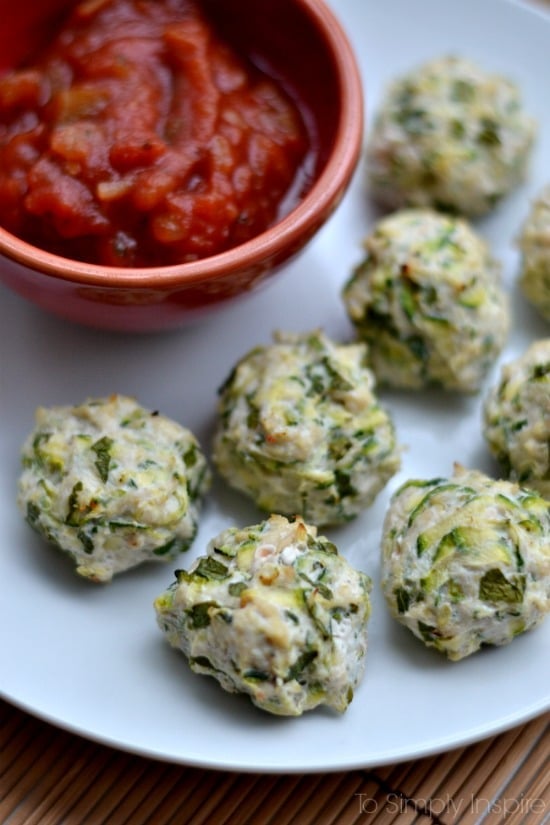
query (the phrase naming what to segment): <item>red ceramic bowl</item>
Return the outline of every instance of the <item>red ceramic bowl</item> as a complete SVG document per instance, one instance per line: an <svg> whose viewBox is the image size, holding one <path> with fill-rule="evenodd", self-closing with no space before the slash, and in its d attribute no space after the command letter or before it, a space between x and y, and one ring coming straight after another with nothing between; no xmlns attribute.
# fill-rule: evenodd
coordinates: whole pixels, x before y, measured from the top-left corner
<svg viewBox="0 0 550 825"><path fill-rule="evenodd" d="M311 123L318 148L316 166L311 185L291 211L257 237L226 252L197 261L174 266L128 269L83 263L51 254L24 242L0 228L0 281L47 311L77 323L119 331L153 331L177 327L253 289L297 255L332 214L350 183L360 156L363 130L363 91L355 56L344 31L331 10L320 0L205 0L228 39L241 51L260 58L290 85ZM0 0L0 69L10 68L31 53L42 30L60 13L72 5L65 0L27 0L19 5L11 0Z"/></svg>

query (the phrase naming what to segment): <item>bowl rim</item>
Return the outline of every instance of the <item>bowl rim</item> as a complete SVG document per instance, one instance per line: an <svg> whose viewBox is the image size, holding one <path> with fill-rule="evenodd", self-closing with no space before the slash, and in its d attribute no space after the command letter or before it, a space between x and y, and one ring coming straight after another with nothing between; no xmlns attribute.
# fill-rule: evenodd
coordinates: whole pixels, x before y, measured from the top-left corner
<svg viewBox="0 0 550 825"><path fill-rule="evenodd" d="M364 101L362 80L356 56L348 36L336 14L323 0L296 0L305 13L312 21L326 44L334 65L341 103L339 120L333 148L320 175L302 200L282 218L255 238L223 252L194 261L166 266L129 268L102 265L70 259L47 251L19 238L0 226L0 255L28 268L56 279L84 286L102 287L111 289L128 288L170 289L175 287L215 281L221 276L244 270L258 268L266 259L275 258L280 251L279 238L284 235L289 248L301 246L300 239L309 230L315 230L320 218L336 208L355 170L361 152L364 121Z"/></svg>

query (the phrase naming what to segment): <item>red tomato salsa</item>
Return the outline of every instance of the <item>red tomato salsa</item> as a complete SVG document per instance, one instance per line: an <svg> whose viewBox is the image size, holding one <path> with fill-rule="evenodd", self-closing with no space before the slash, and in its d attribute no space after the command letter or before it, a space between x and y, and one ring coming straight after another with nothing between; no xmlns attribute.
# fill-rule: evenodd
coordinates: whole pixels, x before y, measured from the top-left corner
<svg viewBox="0 0 550 825"><path fill-rule="evenodd" d="M192 0L85 0L75 7L64 27L37 60L0 78L0 224L17 236L57 254L111 266L161 266L203 258L245 242L275 221L308 153L309 141L299 110L282 88L223 42Z"/></svg>

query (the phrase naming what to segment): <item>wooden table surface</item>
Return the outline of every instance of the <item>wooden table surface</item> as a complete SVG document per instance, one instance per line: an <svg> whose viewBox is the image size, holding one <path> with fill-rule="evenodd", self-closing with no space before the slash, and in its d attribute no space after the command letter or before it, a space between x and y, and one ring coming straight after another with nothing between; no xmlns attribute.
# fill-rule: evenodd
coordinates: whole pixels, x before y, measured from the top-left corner
<svg viewBox="0 0 550 825"><path fill-rule="evenodd" d="M50 725L0 700L0 825L140 825L147 823L184 825L292 825L350 825L354 823L437 825L497 825L542 825L550 822L550 713L475 744L430 757L379 768L326 774L284 775L241 774L174 765L112 749ZM536 6L549 9L550 0L531 0Z"/></svg>

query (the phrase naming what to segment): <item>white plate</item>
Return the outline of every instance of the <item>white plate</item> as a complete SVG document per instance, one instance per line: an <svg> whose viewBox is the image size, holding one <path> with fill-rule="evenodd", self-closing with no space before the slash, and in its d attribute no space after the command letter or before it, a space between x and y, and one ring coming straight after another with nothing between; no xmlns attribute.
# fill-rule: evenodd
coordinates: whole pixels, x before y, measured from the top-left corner
<svg viewBox="0 0 550 825"><path fill-rule="evenodd" d="M172 580L172 566L154 565L132 572L103 587L77 580L64 557L41 542L21 520L14 504L19 446L32 425L35 406L78 402L89 396L123 392L187 424L208 447L217 389L236 359L252 346L270 340L272 329L306 330L320 325L333 337L345 340L352 334L340 300L340 288L360 256L360 240L372 223L360 171L338 212L308 251L268 288L192 329L146 337L97 333L52 319L2 288L0 315L1 340L0 517L3 538L0 553L0 691L7 700L60 726L115 747L179 763L244 771L326 771L380 765L448 749L496 733L545 711L550 705L550 621L504 648L487 650L456 664L429 650L389 619L377 588L380 526L391 491L407 477L449 474L454 460L489 471L493 468L480 433L479 399L457 399L438 394L382 395L395 417L401 441L409 446L402 470L370 510L350 526L328 532L351 561L376 580L366 675L349 710L342 717L320 710L296 719L274 718L254 708L247 699L224 693L212 679L191 674L183 656L169 648L156 626L152 601ZM548 335L548 329L526 305L515 289L518 258L512 242L532 197L550 168L550 116L547 93L550 18L504 0L332 0L356 45L364 76L369 116L379 102L383 83L419 61L453 50L513 76L522 85L527 105L541 123L530 181L479 227L503 261L506 286L515 293L514 329L502 361L520 352L531 339ZM258 512L218 484L207 501L197 541L177 566L183 566L203 550L207 540L227 525L256 523Z"/></svg>

